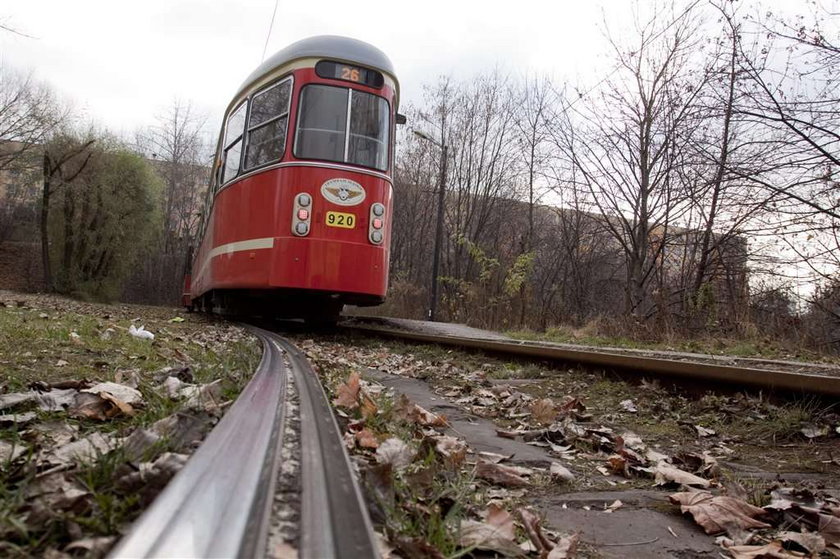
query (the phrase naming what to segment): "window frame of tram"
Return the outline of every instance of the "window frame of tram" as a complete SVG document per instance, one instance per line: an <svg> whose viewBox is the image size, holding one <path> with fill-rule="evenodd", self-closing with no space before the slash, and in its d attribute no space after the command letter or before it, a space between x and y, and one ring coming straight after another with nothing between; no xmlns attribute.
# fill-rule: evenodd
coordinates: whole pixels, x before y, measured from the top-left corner
<svg viewBox="0 0 840 559"><path fill-rule="evenodd" d="M242 153L242 148L247 120L248 99L246 99L232 111L228 117L225 127L225 132L222 144L222 163L220 171L221 177L220 186L225 184L238 176L241 167ZM232 160L229 153L238 147L236 154L236 167L232 168L230 164ZM239 112L242 112L241 119L241 127L234 128L234 119L239 119ZM238 132L232 139L230 135L232 131ZM233 172L229 176L229 170Z"/></svg>
<svg viewBox="0 0 840 559"><path fill-rule="evenodd" d="M247 98L231 112L226 122L224 139L222 145L222 162L218 184L220 188L244 173L278 162L284 154L288 135L288 125L293 87L293 76L287 76L265 86ZM272 89L285 87L286 87L285 107L281 107L279 112L267 112L259 122L252 122L255 113L254 107L259 101L259 97L269 93ZM255 132L266 129L282 121L282 131L257 144L251 140ZM254 165L249 165L249 157L253 145L272 147L277 148L265 154L265 158ZM230 165L232 160L229 154L238 147L236 168ZM233 120L240 117L239 112L243 111L241 118L241 129ZM231 132L237 132L236 137L231 137Z"/></svg>
<svg viewBox="0 0 840 559"><path fill-rule="evenodd" d="M250 97L247 124L245 132L246 136L245 147L243 154L242 172L248 172L281 160L285 151L293 86L293 77L289 76L261 88ZM267 99L266 95L273 91L280 91L279 100L285 100L284 106L266 107L270 110L265 111L260 121L254 122L255 117L261 109L259 107L261 97ZM258 143L254 141L258 133L264 130L269 130L274 126L274 133L267 138ZM259 151L253 153L258 159L252 165L249 160L252 155L252 146L258 146ZM277 123L282 123L278 134Z"/></svg>
<svg viewBox="0 0 840 559"><path fill-rule="evenodd" d="M384 172L388 170L392 154L390 149L391 127L391 111L390 102L385 97L351 88L316 83L304 85L299 94L298 108L293 153L296 158L303 159L326 161L362 166ZM363 125L376 123L382 139L363 133L371 130L352 130L357 107L353 102L356 97L368 102L368 107L358 107L362 111L367 110L371 118L362 121ZM315 132L334 135L337 142L318 142L313 139L311 144L302 146L301 143L307 141L307 132ZM381 149L374 150L372 160L362 161L358 155L370 150L360 149L358 145L366 140ZM310 92L334 90L313 101L315 107L307 112ZM320 129L306 124L322 124L324 115L333 118L333 122ZM339 92L344 95L335 96L333 100L326 99L330 95L334 95ZM323 119L322 122L307 123L310 119ZM322 105L325 98L332 106ZM341 148L340 159L336 148ZM344 111L327 109L337 109L344 107ZM324 153L328 150L334 153ZM384 115L385 123L381 120ZM329 143L335 144L330 148Z"/></svg>

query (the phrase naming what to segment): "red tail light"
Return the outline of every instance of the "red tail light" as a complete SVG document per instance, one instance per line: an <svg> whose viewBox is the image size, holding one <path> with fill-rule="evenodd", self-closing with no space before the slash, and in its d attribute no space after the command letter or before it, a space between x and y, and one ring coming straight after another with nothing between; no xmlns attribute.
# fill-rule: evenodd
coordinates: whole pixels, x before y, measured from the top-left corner
<svg viewBox="0 0 840 559"><path fill-rule="evenodd" d="M382 244L384 241L384 233L382 230L385 223L385 213L386 207L382 204L377 202L371 205L370 211L369 228L369 241L373 244Z"/></svg>
<svg viewBox="0 0 840 559"><path fill-rule="evenodd" d="M309 234L310 230L311 213L308 207L312 204L312 199L310 195L306 193L300 193L296 195L295 200L291 226L292 233L297 236L305 236Z"/></svg>

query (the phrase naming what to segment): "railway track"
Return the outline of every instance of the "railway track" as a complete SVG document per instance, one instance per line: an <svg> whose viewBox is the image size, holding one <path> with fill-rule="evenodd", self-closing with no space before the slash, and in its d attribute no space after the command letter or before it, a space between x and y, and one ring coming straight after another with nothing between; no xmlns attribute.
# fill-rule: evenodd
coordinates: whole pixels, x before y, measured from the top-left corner
<svg viewBox="0 0 840 559"><path fill-rule="evenodd" d="M316 375L300 350L279 335L256 327L249 327L263 342L263 357L251 381L195 454L109 555L113 557L234 557L275 556L277 543L291 540L300 557L373 557L378 555L373 529L328 399ZM840 371L822 367L837 376L810 371L775 370L772 361L762 361L768 368L735 365L707 355L705 361L650 354L646 352L600 350L497 338L493 339L390 327L381 323L349 321L342 327L371 335L446 345L530 358L588 364L642 373L792 392L840 396ZM278 473L284 470L284 461L298 462L292 495L278 492ZM292 508L294 537L277 537L278 512Z"/></svg>
<svg viewBox="0 0 840 559"><path fill-rule="evenodd" d="M251 327L263 344L263 357L254 376L233 405L184 467L112 551L111 557L258 557L275 555L268 542L278 523L277 509L300 507L296 543L299 557L338 558L373 557L377 555L373 529L328 399L316 375L300 351L277 334ZM279 502L288 497L274 493L279 473L290 451L299 458L298 503ZM289 436L289 426L296 423L301 427L297 436Z"/></svg>
<svg viewBox="0 0 840 559"><path fill-rule="evenodd" d="M736 360L726 357L670 352L650 352L638 350L599 349L577 346L512 340L499 336L490 339L413 327L415 321L395 321L372 319L344 321L342 328L378 336L481 350L501 354L554 361L578 363L622 370L632 373L735 386L745 386L766 390L798 394L817 394L840 397L840 368L822 365L767 360L745 359ZM432 329L439 325L429 324Z"/></svg>

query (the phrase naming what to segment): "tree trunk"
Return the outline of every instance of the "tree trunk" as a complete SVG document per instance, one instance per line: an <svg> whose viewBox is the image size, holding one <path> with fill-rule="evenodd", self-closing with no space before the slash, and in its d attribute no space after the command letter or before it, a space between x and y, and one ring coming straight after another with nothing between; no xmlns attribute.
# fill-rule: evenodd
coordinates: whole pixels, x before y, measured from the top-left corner
<svg viewBox="0 0 840 559"><path fill-rule="evenodd" d="M49 208L52 176L51 167L51 162L49 154L45 151L43 159L43 182L42 205L40 217L41 245L44 285L47 292L53 291L50 263L49 248L48 226Z"/></svg>

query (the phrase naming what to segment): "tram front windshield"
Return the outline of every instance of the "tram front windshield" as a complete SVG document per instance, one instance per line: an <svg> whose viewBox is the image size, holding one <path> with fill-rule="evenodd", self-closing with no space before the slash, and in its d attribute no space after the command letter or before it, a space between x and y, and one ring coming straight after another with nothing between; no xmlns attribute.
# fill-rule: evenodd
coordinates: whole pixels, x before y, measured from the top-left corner
<svg viewBox="0 0 840 559"><path fill-rule="evenodd" d="M383 170L388 169L389 119L389 103L382 97L347 88L321 85L308 85L302 90L294 149L296 158L323 160L347 163Z"/></svg>

